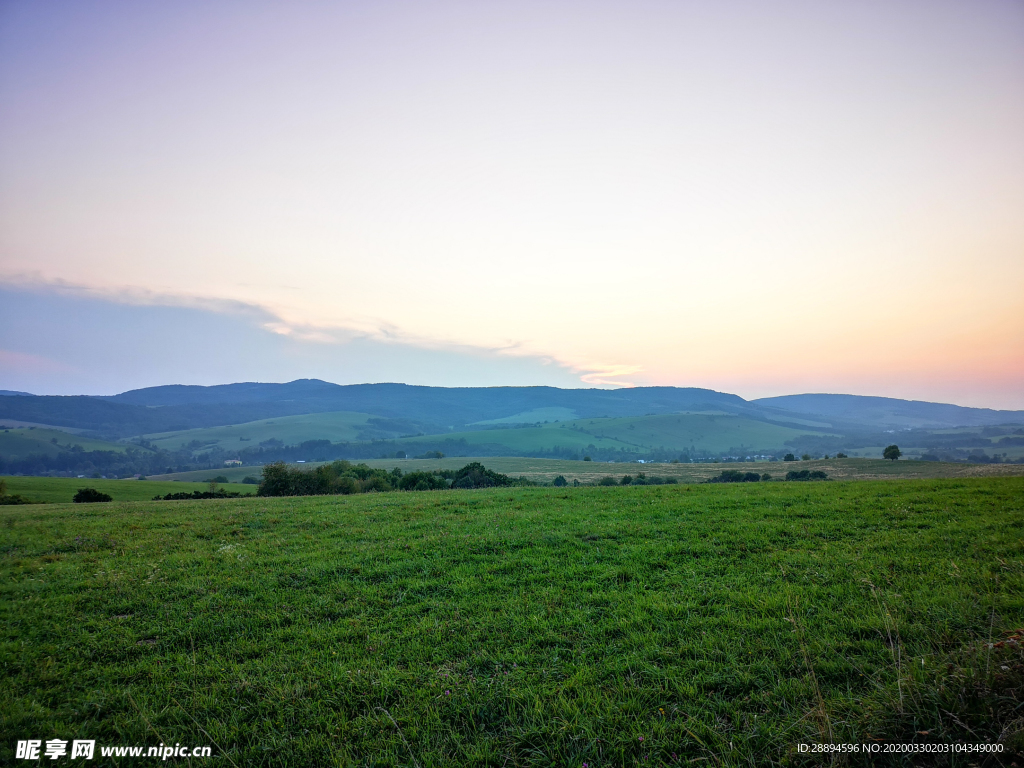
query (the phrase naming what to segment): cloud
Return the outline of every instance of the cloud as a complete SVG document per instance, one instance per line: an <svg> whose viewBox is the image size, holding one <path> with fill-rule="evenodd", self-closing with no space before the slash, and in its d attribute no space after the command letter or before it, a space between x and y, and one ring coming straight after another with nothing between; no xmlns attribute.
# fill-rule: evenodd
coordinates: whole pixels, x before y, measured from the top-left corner
<svg viewBox="0 0 1024 768"><path fill-rule="evenodd" d="M373 334L342 327L322 327L285 321L265 307L248 303L126 289L100 290L72 284L22 280L19 284L0 286L0 349L4 350L0 372L0 388L32 391L41 394L110 394L133 388L171 383L210 384L238 381L284 381L300 378L319 378L343 384L386 381L446 386L548 385L575 388L581 384L578 371L549 357L532 355L516 345L492 349L424 340L389 329Z"/></svg>

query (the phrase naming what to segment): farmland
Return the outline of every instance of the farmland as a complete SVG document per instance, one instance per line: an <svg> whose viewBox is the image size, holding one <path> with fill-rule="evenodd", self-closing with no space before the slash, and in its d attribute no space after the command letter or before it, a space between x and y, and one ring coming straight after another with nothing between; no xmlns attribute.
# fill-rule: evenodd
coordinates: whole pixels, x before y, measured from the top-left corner
<svg viewBox="0 0 1024 768"><path fill-rule="evenodd" d="M418 492L332 497L0 507L4 535L0 640L7 689L0 699L0 762L8 764L16 737L96 739L105 744L206 744L233 765L682 765L694 759L724 765L818 763L795 752L798 742L994 742L1019 751L1024 661L1014 631L1024 627L1024 478L929 480Z"/></svg>

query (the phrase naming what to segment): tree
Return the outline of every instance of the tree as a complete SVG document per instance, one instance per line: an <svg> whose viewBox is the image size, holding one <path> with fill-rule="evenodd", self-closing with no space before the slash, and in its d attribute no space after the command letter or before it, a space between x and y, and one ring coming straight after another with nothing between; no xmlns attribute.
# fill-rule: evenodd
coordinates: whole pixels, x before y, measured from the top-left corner
<svg viewBox="0 0 1024 768"><path fill-rule="evenodd" d="M883 454L883 458L888 460L895 461L900 458L902 454L897 445L893 444L885 447Z"/></svg>
<svg viewBox="0 0 1024 768"><path fill-rule="evenodd" d="M793 453L787 453L784 457L784 461L790 462L796 460L796 458Z"/></svg>
<svg viewBox="0 0 1024 768"><path fill-rule="evenodd" d="M561 474L554 479L553 484L556 487L563 487L568 484L566 479Z"/></svg>

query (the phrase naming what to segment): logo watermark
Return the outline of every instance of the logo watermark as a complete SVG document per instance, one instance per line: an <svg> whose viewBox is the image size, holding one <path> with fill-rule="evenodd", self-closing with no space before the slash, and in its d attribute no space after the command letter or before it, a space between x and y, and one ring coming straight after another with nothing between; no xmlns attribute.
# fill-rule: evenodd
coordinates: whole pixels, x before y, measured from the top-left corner
<svg viewBox="0 0 1024 768"><path fill-rule="evenodd" d="M40 740L17 740L15 758L21 760L31 760L48 759L54 761L64 758L93 760L97 753L96 740L74 740L70 741L61 739ZM157 758L165 761L171 758L196 758L211 757L212 749L208 746L188 747L177 743L173 746L162 743L158 746L148 746L102 745L98 748L100 757L118 757Z"/></svg>

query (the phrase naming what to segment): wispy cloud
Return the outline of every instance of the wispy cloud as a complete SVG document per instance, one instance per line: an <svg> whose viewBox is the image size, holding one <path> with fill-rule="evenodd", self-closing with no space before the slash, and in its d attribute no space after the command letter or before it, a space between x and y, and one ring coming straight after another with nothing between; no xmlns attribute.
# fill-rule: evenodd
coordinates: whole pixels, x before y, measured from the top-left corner
<svg viewBox="0 0 1024 768"><path fill-rule="evenodd" d="M440 355L446 359L506 361L516 367L520 359L528 370L557 372L556 380L560 386L579 384L600 387L634 386L634 382L625 378L643 369L639 366L608 363L593 364L576 360L566 360L536 348L527 341L508 339L497 345L475 345L418 334L381 320L366 317L351 324L312 324L290 320L274 308L255 303L209 296L159 291L133 286L96 286L43 278L35 273L0 276L0 287L26 294L99 302L107 306L183 309L235 319L250 327L296 343L301 348L323 350L313 355L333 354L329 350L347 348L354 344L377 345L379 349L393 348L394 354L411 356L404 379L411 380L418 378L417 366L423 364L422 354ZM55 375L75 372L75 368L50 359L21 352L8 352L12 366L39 374L49 372ZM543 374L532 383L553 383L549 375ZM297 372L282 372L281 378L303 375ZM418 362L411 362L418 355Z"/></svg>

